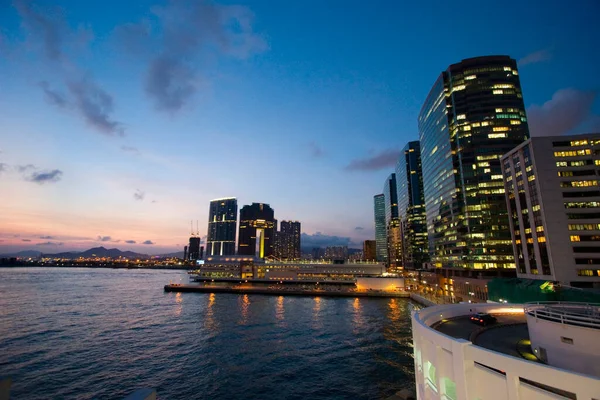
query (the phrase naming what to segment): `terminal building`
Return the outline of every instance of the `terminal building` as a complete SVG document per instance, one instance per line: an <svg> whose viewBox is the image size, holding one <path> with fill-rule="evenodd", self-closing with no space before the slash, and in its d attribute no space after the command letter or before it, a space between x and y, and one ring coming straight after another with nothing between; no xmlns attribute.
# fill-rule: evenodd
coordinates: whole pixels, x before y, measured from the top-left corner
<svg viewBox="0 0 600 400"><path fill-rule="evenodd" d="M384 263L364 262L358 262L342 264L324 261L317 262L305 261L286 262L265 260L258 257L248 256L231 256L227 257L207 257L196 271L192 271L192 280L200 282L221 282L226 283L247 280L258 284L263 283L276 282L292 284L323 283L341 285L353 285L360 289L393 290L404 290L404 279L388 274Z"/></svg>
<svg viewBox="0 0 600 400"><path fill-rule="evenodd" d="M412 330L414 346L416 389L418 399L484 399L507 400L530 399L547 400L565 399L588 400L600 399L600 319L600 306L591 304L548 302L522 305L512 304L455 304L431 306L412 313ZM474 313L488 313L498 320L493 325L481 327L470 320Z"/></svg>
<svg viewBox="0 0 600 400"><path fill-rule="evenodd" d="M600 166L600 133L555 137L533 137L501 157L514 253L518 277L523 278L557 281L565 285L584 288L600 288L600 188L599 184Z"/></svg>

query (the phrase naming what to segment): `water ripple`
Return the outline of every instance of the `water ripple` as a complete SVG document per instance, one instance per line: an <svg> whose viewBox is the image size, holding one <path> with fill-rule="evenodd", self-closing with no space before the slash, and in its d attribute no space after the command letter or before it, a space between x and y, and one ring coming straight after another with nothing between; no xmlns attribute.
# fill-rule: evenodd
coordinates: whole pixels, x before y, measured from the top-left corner
<svg viewBox="0 0 600 400"><path fill-rule="evenodd" d="M396 299L365 299L277 297L225 294L185 294L163 293L164 283L187 281L185 273L174 271L32 268L0 268L0 375L13 377L12 399L120 399L140 387L156 387L160 399L231 399L240 398L268 400L291 399L383 399L403 388L413 386L413 366L408 302Z"/></svg>

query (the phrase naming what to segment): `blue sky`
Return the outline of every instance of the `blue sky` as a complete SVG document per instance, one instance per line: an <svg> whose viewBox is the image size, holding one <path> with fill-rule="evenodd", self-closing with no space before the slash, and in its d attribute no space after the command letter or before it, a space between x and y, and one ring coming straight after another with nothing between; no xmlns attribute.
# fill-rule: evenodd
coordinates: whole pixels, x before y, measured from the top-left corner
<svg viewBox="0 0 600 400"><path fill-rule="evenodd" d="M180 249L187 240L189 220L200 220L200 233L205 235L209 199L236 195L241 205L259 201L271 204L278 219L301 220L305 243L357 245L373 236L372 196L380 192L400 148L417 137L417 115L427 94L440 72L463 58L493 54L507 54L518 60L522 86L533 135L600 131L600 113L597 39L600 2L527 1L502 5L490 2L433 2L426 4L389 1L216 2L182 1L0 1L0 206L0 252L24 249L63 251L101 245L154 253Z"/></svg>

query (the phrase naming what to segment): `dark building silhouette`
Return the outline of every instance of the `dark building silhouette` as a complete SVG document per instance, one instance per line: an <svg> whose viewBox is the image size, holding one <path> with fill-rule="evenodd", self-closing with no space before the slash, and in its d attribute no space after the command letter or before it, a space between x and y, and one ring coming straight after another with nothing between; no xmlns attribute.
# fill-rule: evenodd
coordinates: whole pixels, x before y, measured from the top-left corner
<svg viewBox="0 0 600 400"><path fill-rule="evenodd" d="M200 245L201 239L197 236L193 236L189 238L189 247L188 245L189 252L188 259L192 261L194 261L200 259Z"/></svg>
<svg viewBox="0 0 600 400"><path fill-rule="evenodd" d="M418 122L420 139L424 194L429 246L431 261L435 267L486 269L491 268L516 268L513 252L500 158L529 137L529 132L516 61L507 56L488 56L468 59L452 65L442 73L434 84L421 110Z"/></svg>
<svg viewBox="0 0 600 400"><path fill-rule="evenodd" d="M281 221L280 226L280 230L275 232L274 249L274 256L279 259L296 260L301 259L301 224L297 221Z"/></svg>
<svg viewBox="0 0 600 400"><path fill-rule="evenodd" d="M427 236L427 231L421 160L420 141L410 141L403 150L396 167L396 178L398 197L398 212L401 223L402 239L402 263L404 268L411 269L420 269L429 259Z"/></svg>
<svg viewBox="0 0 600 400"><path fill-rule="evenodd" d="M376 260L376 241L374 240L365 240L363 244L363 260L368 261L372 261Z"/></svg>
<svg viewBox="0 0 600 400"><path fill-rule="evenodd" d="M374 196L374 218L375 228L376 250L376 257L377 261L387 261L387 233L385 217L385 198L384 194L379 194Z"/></svg>
<svg viewBox="0 0 600 400"><path fill-rule="evenodd" d="M235 240L237 220L237 198L223 198L210 201L207 241L206 244L206 256L235 255Z"/></svg>
<svg viewBox="0 0 600 400"><path fill-rule="evenodd" d="M240 222L238 240L238 255L245 255L254 256L262 258L273 256L273 243L275 227L274 211L268 204L258 203L252 203L252 205L246 205L240 211Z"/></svg>

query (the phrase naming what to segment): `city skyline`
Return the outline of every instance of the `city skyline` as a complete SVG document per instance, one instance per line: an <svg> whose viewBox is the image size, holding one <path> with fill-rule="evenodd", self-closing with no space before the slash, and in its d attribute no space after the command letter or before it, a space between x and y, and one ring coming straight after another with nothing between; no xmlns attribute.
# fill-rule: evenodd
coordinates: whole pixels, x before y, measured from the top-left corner
<svg viewBox="0 0 600 400"><path fill-rule="evenodd" d="M215 3L174 3L148 2L138 8L120 4L118 15L109 15L110 1L101 8L62 1L63 20L49 18L48 2L17 2L0 6L0 52L5 55L0 74L12 77L4 83L0 104L0 183L4 195L0 211L0 253L29 249L51 252L81 250L101 244L153 254L181 250L188 240L187 220L200 220L200 232L207 232L207 204L210 199L235 193L241 204L265 198L278 212L303 223L302 247L346 245L361 248L363 240L374 238L372 195L379 192L382 180L392 172L405 143L418 139L417 115L438 72L464 58L503 53L517 59L532 136L599 131L600 107L596 94L599 84L595 69L600 57L594 50L596 3L529 2L519 9L523 18L511 26L511 34L483 29L504 16L489 16L492 5L455 9L445 6L423 8L385 3L365 8L356 3L287 5L247 2L236 8ZM173 19L191 10L188 18L200 18L208 28L192 32L202 37L192 44L173 46ZM453 26L453 46L437 39L445 30L442 23L459 18L473 22L468 27ZM295 183L282 192L276 183L284 183L293 170ZM197 186L190 184L190 171L201 171ZM243 30L231 31L225 21L237 21ZM250 160L240 175L236 159ZM293 23L296 19L310 23L310 30ZM220 16L216 24L209 24L208 15ZM333 12L343 16L332 21L326 16ZM187 57L194 60L193 69L182 61ZM279 154L294 154L281 163ZM419 26L425 17L432 25ZM135 35L140 29L147 34L142 38ZM190 32L174 30L176 37Z"/></svg>

